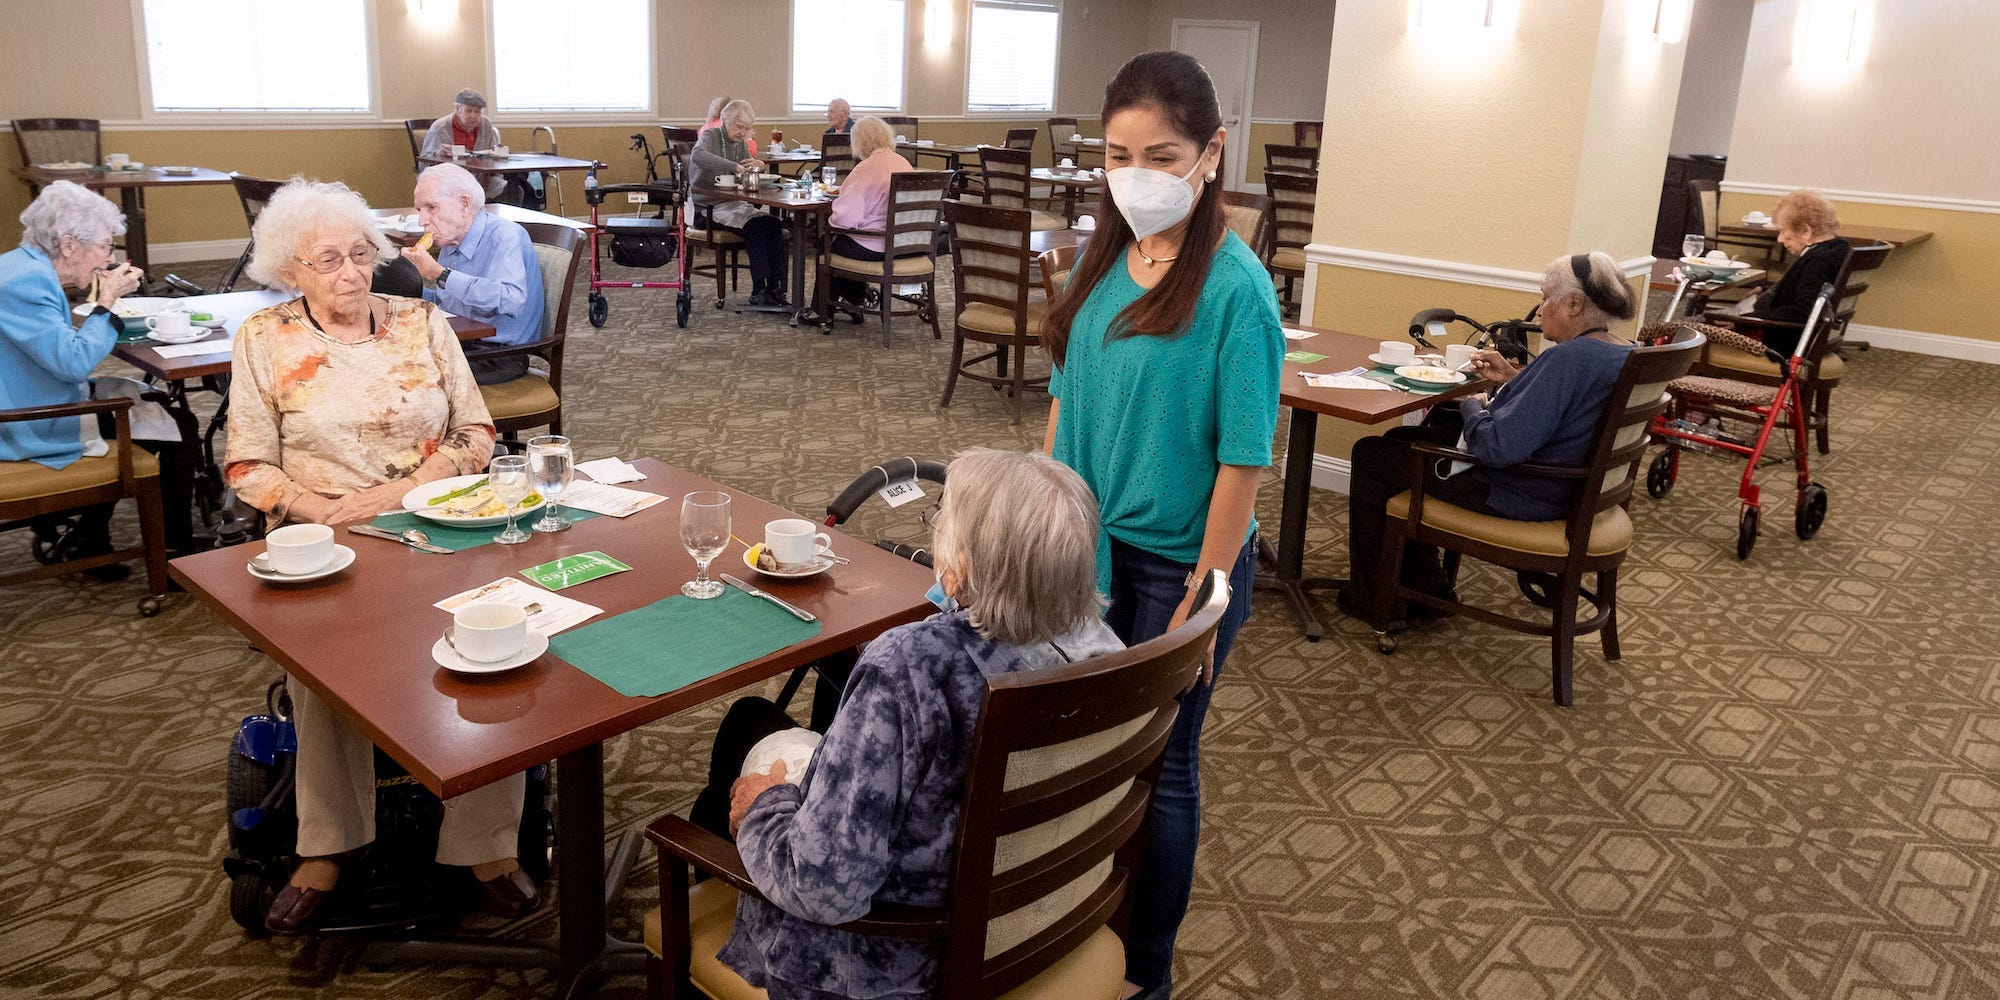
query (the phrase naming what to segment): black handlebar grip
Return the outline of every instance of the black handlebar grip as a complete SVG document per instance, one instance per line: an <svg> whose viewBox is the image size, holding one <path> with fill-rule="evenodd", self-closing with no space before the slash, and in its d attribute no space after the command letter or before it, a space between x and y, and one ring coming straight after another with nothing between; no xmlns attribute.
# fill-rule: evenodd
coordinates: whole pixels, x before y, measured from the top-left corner
<svg viewBox="0 0 2000 1000"><path fill-rule="evenodd" d="M940 463L916 460L912 457L904 457L882 462L864 473L843 490L826 508L828 526L844 523L867 498L892 483L914 479L922 479L941 484L945 482L946 466Z"/></svg>
<svg viewBox="0 0 2000 1000"><path fill-rule="evenodd" d="M928 568L933 566L933 557L929 550L921 547L886 541L877 541L876 546L892 554Z"/></svg>

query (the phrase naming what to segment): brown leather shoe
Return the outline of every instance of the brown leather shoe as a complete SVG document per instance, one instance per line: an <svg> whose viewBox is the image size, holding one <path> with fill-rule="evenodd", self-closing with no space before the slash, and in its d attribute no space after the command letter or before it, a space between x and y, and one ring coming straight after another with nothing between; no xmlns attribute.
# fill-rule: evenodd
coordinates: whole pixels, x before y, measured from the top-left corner
<svg viewBox="0 0 2000 1000"><path fill-rule="evenodd" d="M332 893L323 890L294 886L288 884L280 892L267 912L265 921L266 927L271 933L281 935L295 935L309 930L321 905Z"/></svg>
<svg viewBox="0 0 2000 1000"><path fill-rule="evenodd" d="M488 912L507 919L517 918L533 911L539 906L540 898L535 883L523 870L517 869L478 884L481 905Z"/></svg>

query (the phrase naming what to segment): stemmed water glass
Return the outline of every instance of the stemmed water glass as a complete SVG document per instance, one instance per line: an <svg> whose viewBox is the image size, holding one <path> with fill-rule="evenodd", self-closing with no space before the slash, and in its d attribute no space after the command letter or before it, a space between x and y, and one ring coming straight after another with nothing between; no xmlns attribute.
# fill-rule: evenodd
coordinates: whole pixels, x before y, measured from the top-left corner
<svg viewBox="0 0 2000 1000"><path fill-rule="evenodd" d="M528 443L528 459L534 488L549 500L549 506L543 517L530 525L534 531L549 533L567 531L571 525L561 516L559 498L573 478L573 457L569 438L558 435L544 435L531 438Z"/></svg>
<svg viewBox="0 0 2000 1000"><path fill-rule="evenodd" d="M681 593L693 599L708 599L720 596L724 589L722 583L707 579L707 570L711 561L725 549L730 539L731 526L730 499L726 493L714 491L690 492L683 500L680 531L682 543L698 565L697 578L682 585Z"/></svg>
<svg viewBox="0 0 2000 1000"><path fill-rule="evenodd" d="M507 455L492 459L488 471L489 484L495 495L506 507L507 529L495 537L493 541L503 544L514 544L528 541L533 535L518 528L514 522L518 506L530 492L529 462L525 456Z"/></svg>
<svg viewBox="0 0 2000 1000"><path fill-rule="evenodd" d="M1685 234L1683 241L1683 257L1688 258L1702 258L1705 248L1705 237L1701 234Z"/></svg>

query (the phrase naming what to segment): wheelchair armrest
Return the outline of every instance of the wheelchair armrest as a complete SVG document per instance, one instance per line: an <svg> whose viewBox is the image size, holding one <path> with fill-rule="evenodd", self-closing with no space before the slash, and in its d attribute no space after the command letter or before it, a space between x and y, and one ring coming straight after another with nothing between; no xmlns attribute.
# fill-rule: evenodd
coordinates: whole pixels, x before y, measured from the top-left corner
<svg viewBox="0 0 2000 1000"><path fill-rule="evenodd" d="M104 413L115 413L130 409L134 401L128 398L115 398L5 410L0 410L0 423L6 423L74 416L83 416Z"/></svg>

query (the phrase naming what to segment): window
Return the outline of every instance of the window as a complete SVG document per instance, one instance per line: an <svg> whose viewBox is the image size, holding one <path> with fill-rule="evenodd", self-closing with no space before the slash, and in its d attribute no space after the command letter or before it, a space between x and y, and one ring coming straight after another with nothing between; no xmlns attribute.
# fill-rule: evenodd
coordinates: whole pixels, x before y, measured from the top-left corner
<svg viewBox="0 0 2000 1000"><path fill-rule="evenodd" d="M904 98L904 58L907 24L905 0L793 0L791 108L793 112L822 111L833 98L845 98L855 112L901 110Z"/></svg>
<svg viewBox="0 0 2000 1000"><path fill-rule="evenodd" d="M1059 38L1060 4L1057 0L973 0L968 40L967 112L1053 111Z"/></svg>
<svg viewBox="0 0 2000 1000"><path fill-rule="evenodd" d="M290 0L142 0L151 109L156 112L275 112L368 113L372 108L370 24L363 0L319 0L310 4Z"/></svg>
<svg viewBox="0 0 2000 1000"><path fill-rule="evenodd" d="M650 111L652 104L652 5L650 0L575 0L553 7L544 0L490 0L494 86L492 96L494 112L609 112Z"/></svg>

